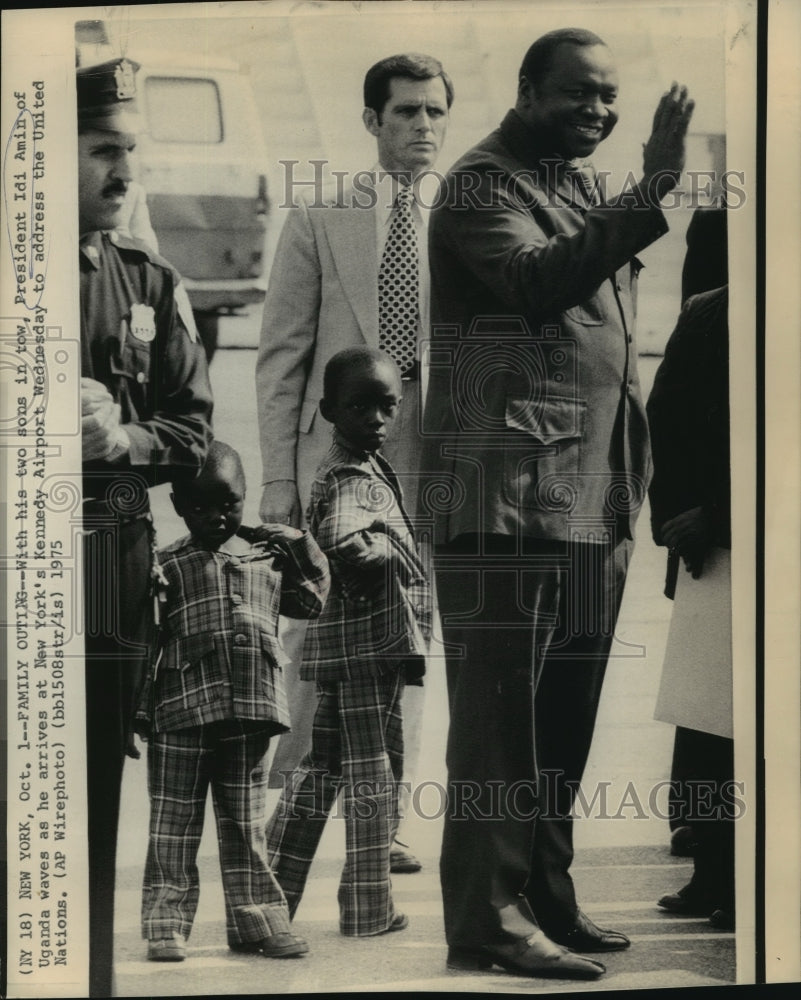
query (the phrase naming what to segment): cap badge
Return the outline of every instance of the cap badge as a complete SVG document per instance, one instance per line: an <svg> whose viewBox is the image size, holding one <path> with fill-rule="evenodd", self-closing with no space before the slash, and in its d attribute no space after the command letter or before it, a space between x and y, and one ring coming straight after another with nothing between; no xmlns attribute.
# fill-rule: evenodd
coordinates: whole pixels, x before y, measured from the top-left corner
<svg viewBox="0 0 801 1000"><path fill-rule="evenodd" d="M121 101L133 99L136 95L135 72L134 64L129 60L125 59L121 59L115 69L114 74L115 82L117 90L117 99Z"/></svg>

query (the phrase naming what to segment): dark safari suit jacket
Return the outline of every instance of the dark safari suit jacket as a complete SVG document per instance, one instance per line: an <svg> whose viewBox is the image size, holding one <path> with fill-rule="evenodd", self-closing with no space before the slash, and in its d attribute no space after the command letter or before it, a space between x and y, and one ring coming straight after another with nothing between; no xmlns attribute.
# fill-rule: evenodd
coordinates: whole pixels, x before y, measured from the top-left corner
<svg viewBox="0 0 801 1000"><path fill-rule="evenodd" d="M299 618L313 618L320 614L330 583L327 561L310 535L306 532L299 538L285 544L285 552L263 543L250 546L243 542L243 554L208 550L188 536L161 550L159 558L166 581L157 667L152 690L146 691L142 709L151 712L155 731L172 731L225 719L261 721L274 734L288 730L290 725L282 670L287 660L278 637L278 614Z"/></svg>
<svg viewBox="0 0 801 1000"><path fill-rule="evenodd" d="M458 161L448 174L431 215L432 337L423 468L454 500L435 513L435 542L446 542L463 533L485 532L558 540L571 538L571 524L583 524L585 540L596 540L599 526L616 521L618 537L633 537L633 525L645 495L650 469L647 422L637 373L634 334L637 273L641 265L634 256L668 229L658 207L602 205L588 210L555 160L545 161L528 128L513 110L496 130Z"/></svg>
<svg viewBox="0 0 801 1000"><path fill-rule="evenodd" d="M311 623L307 631L300 677L305 680L333 682L380 674L389 669L403 669L408 681L418 680L424 674L433 605L427 575L415 545L411 524L403 507L401 490L391 465L378 453L371 455L357 450L337 434L314 479L308 514L310 528L331 565L331 590L321 617Z"/></svg>

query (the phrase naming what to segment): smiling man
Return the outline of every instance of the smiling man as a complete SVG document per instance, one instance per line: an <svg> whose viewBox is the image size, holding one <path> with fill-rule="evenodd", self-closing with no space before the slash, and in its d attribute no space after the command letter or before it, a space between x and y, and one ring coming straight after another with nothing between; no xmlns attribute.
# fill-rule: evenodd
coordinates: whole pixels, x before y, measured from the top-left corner
<svg viewBox="0 0 801 1000"><path fill-rule="evenodd" d="M86 685L90 950L90 996L112 996L115 864L121 781L126 751L133 753L131 726L153 634L153 528L147 487L199 472L211 437L212 400L203 348L196 333L189 303L174 269L141 242L115 233L132 176L132 157L138 129L135 76L138 66L125 58L77 70L80 253L81 369Z"/></svg>
<svg viewBox="0 0 801 1000"><path fill-rule="evenodd" d="M387 351L402 371L404 407L383 448L401 482L406 510L415 510L421 443L419 431L422 391L418 344L429 332L429 281L427 247L428 196L417 199L424 173L433 166L444 141L454 94L451 82L439 61L427 55L401 54L383 59L369 69L364 79L362 123L376 141L378 162L324 199L299 200L289 212L276 250L264 311L256 375L258 414L263 466L262 520L301 524L315 471L331 444L331 429L319 413L326 362L341 349L365 345ZM273 784L281 784L281 775L292 770L308 747L315 699L311 685L290 685L291 732L280 741L273 766ZM410 781L419 746L422 711L422 688L411 686L405 696L406 781ZM415 872L421 865L400 841L392 853L393 872ZM287 622L286 648L301 651L303 628Z"/></svg>
<svg viewBox="0 0 801 1000"><path fill-rule="evenodd" d="M520 71L516 104L496 131L463 156L449 173L431 220L432 361L424 424L426 439L422 468L439 509L424 514L434 519L436 583L446 649L451 718L447 752L449 797L440 864L449 967L475 969L501 968L534 977L597 978L604 964L576 953L612 952L630 946L625 934L599 928L579 909L569 871L573 855L571 811L588 756L606 663L610 651L638 514L649 476L648 429L637 376L634 336L634 288L639 265L635 254L667 231L659 200L678 183L692 103L675 83L659 102L638 185L605 203L587 159L617 124L618 79L612 54L599 37L585 30L566 29L544 35L529 48Z"/></svg>

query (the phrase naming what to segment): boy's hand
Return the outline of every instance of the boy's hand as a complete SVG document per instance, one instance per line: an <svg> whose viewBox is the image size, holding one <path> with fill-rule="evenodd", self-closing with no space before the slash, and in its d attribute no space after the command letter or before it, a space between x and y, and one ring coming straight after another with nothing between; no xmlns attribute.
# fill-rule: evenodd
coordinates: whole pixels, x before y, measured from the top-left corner
<svg viewBox="0 0 801 1000"><path fill-rule="evenodd" d="M302 537L303 531L290 525L272 522L274 523L264 523L249 529L249 539L253 543L265 543L274 544L281 548L282 543L290 542Z"/></svg>
<svg viewBox="0 0 801 1000"><path fill-rule="evenodd" d="M141 758L141 753L136 743L135 737L132 731L128 735L125 753L127 757L137 760Z"/></svg>
<svg viewBox="0 0 801 1000"><path fill-rule="evenodd" d="M386 534L370 534L366 532L358 532L342 540L328 550L327 554L331 557L338 558L351 565L366 570L382 568L392 559L392 546Z"/></svg>
<svg viewBox="0 0 801 1000"><path fill-rule="evenodd" d="M344 539L327 551L329 557L338 558L352 566L367 572L377 570L386 572L387 568L398 574L399 579L406 586L416 577L414 569L409 563L405 554L392 540L387 533L385 522L377 518L365 531L356 533Z"/></svg>

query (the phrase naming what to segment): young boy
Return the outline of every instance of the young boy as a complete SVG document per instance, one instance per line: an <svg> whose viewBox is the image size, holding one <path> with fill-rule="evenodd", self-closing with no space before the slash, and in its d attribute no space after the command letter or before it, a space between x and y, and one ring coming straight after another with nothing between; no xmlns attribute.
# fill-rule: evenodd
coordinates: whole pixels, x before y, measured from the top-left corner
<svg viewBox="0 0 801 1000"><path fill-rule="evenodd" d="M430 591L394 471L379 450L401 402L401 378L396 364L386 355L370 348L352 348L335 355L326 366L321 414L334 425L333 445L316 472L308 515L310 529L330 561L332 590L321 617L308 628L300 678L317 682L318 703L313 725L311 749L285 782L282 795L267 829L268 857L294 917L323 828L339 789L343 787L346 828L346 858L339 889L340 931L347 936L368 936L405 929L408 918L394 910L389 873L390 849L398 823L397 790L403 763L401 700L406 680L421 682L431 623Z"/></svg>
<svg viewBox="0 0 801 1000"><path fill-rule="evenodd" d="M307 952L306 942L290 933L287 903L268 863L264 839L267 775L264 759L272 736L290 728L282 674L283 653L277 638L278 614L314 619L325 602L330 580L326 559L309 533L278 524L241 528L245 481L240 456L230 446L214 441L198 478L173 485L172 502L191 533L158 553L165 585L157 666L147 685L139 718L149 721L148 774L151 815L142 907L142 933L147 942L150 961L183 961L198 902L199 880L196 859L203 826L207 788L210 783L216 816L229 948L283 959Z"/></svg>

